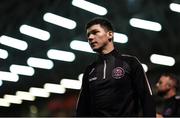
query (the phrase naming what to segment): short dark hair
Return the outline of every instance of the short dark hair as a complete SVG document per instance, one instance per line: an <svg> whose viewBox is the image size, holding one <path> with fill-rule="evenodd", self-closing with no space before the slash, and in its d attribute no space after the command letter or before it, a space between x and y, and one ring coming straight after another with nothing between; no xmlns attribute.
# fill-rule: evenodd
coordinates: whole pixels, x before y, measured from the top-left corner
<svg viewBox="0 0 180 118"><path fill-rule="evenodd" d="M92 26L98 24L99 24L103 27L107 29L109 31L114 31L112 24L108 19L101 17L96 17L94 18L87 23L85 29L86 27L86 30Z"/></svg>
<svg viewBox="0 0 180 118"><path fill-rule="evenodd" d="M177 90L179 87L179 80L178 80L176 75L172 73L164 73L162 74L161 75L161 76L165 76L170 78L170 81L171 79L174 83L174 86Z"/></svg>

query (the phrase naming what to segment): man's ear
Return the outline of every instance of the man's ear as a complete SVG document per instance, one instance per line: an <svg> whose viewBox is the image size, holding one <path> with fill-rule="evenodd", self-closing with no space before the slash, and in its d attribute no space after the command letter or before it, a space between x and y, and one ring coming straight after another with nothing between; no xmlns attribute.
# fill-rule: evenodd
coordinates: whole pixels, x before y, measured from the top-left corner
<svg viewBox="0 0 180 118"><path fill-rule="evenodd" d="M111 31L108 32L109 41L112 41L113 37L113 32Z"/></svg>
<svg viewBox="0 0 180 118"><path fill-rule="evenodd" d="M108 34L110 38L113 38L113 32L111 31L109 31Z"/></svg>

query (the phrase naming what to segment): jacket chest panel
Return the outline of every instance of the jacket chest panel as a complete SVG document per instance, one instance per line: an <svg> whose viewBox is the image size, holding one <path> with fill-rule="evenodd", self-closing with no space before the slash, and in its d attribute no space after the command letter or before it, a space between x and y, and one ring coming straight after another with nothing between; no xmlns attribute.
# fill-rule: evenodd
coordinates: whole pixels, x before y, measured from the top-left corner
<svg viewBox="0 0 180 118"><path fill-rule="evenodd" d="M106 66L105 67L102 63L98 65L90 71L88 81L89 79L89 84L91 89L95 90L108 89L119 89L123 87L128 88L126 89L130 88L131 84L131 81L128 70L125 68L123 66L110 63L111 64L107 63L106 62ZM104 68L106 69L104 72Z"/></svg>

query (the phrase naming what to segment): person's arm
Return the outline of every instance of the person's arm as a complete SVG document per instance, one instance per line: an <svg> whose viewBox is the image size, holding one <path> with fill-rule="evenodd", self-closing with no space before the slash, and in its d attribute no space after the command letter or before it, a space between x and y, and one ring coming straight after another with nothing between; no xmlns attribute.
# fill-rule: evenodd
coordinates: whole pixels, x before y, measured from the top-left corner
<svg viewBox="0 0 180 118"><path fill-rule="evenodd" d="M79 95L76 111L76 116L81 116L85 117L86 116L90 116L90 101L89 88L87 76L88 76L87 71L87 69L83 77L82 82L82 87Z"/></svg>
<svg viewBox="0 0 180 118"><path fill-rule="evenodd" d="M143 116L149 116L154 117L156 116L156 112L155 103L152 96L152 92L149 82L145 73L141 64L136 57L133 62L132 69L133 67L133 83L135 87L136 91L137 94L140 99L141 107L142 105Z"/></svg>

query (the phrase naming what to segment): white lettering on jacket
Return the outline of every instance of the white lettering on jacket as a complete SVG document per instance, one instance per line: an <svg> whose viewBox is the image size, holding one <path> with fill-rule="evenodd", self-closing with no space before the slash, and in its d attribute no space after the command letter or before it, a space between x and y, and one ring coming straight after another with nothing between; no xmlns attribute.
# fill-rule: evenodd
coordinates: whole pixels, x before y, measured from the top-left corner
<svg viewBox="0 0 180 118"><path fill-rule="evenodd" d="M90 78L89 81L89 82L93 81L97 79L97 77L92 77L94 78Z"/></svg>

